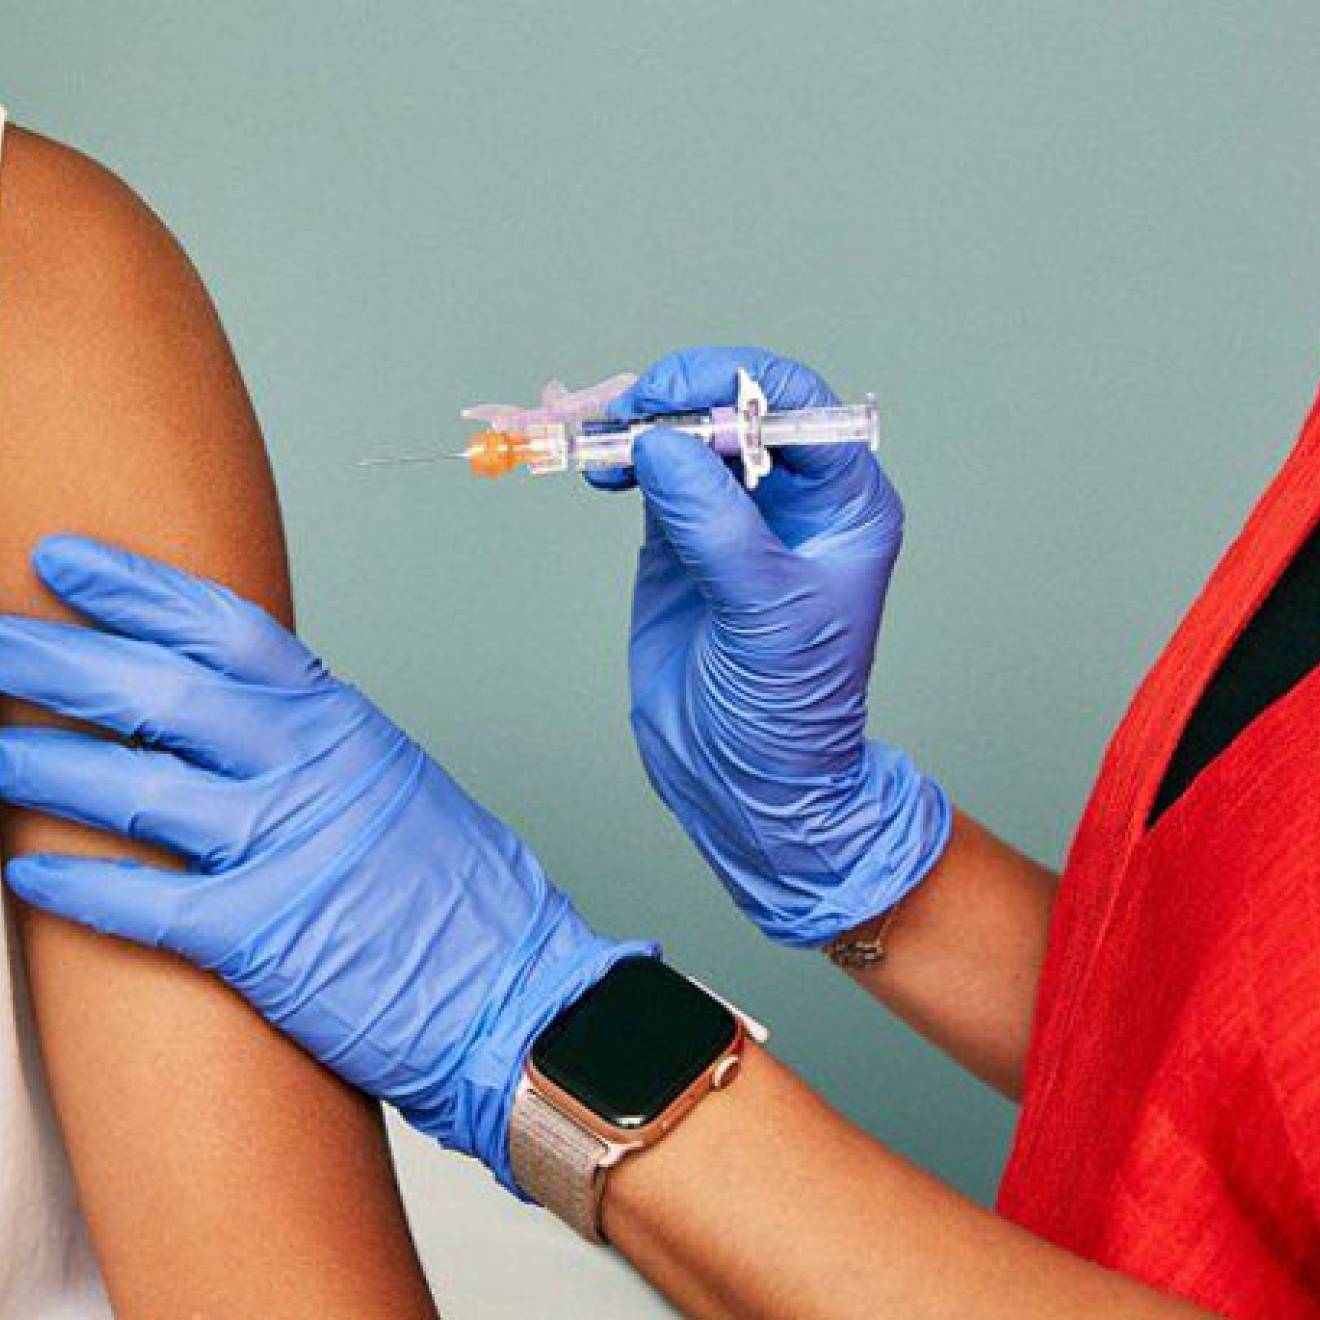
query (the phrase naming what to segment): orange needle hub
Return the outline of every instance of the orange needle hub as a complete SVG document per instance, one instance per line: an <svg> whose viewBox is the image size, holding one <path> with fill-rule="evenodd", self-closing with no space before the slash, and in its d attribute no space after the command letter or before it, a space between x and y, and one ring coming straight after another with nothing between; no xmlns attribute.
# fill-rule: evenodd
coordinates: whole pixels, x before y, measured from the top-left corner
<svg viewBox="0 0 1320 1320"><path fill-rule="evenodd" d="M472 471L476 475L491 479L506 475L531 459L532 455L526 438L515 433L492 430L474 434L465 453Z"/></svg>

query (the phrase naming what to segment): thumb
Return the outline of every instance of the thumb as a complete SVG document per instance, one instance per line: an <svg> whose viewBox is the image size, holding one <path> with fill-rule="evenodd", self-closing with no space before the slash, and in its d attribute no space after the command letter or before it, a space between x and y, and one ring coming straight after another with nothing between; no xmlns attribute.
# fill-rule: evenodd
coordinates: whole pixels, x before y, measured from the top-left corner
<svg viewBox="0 0 1320 1320"><path fill-rule="evenodd" d="M700 439L680 431L656 428L641 433L633 447L634 472L655 522L698 587L714 607L742 608L767 603L778 594L793 555L765 523L759 510L722 461Z"/></svg>

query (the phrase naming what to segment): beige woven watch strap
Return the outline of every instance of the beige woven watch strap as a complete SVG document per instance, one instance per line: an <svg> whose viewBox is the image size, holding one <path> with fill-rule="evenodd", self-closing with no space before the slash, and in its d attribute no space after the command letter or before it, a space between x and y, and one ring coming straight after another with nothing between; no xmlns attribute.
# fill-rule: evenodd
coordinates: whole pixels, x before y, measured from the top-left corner
<svg viewBox="0 0 1320 1320"><path fill-rule="evenodd" d="M564 1115L523 1081L516 1094L510 1124L510 1163L516 1182L526 1193L565 1222L586 1239L598 1244L606 1242L600 1224L600 1204L604 1180L601 1165L611 1150L607 1143Z"/></svg>

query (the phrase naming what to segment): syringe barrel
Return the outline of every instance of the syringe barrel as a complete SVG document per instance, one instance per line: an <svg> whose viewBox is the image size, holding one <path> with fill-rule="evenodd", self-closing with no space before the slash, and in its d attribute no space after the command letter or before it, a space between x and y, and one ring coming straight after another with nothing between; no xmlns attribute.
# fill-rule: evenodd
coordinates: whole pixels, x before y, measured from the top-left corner
<svg viewBox="0 0 1320 1320"><path fill-rule="evenodd" d="M761 420L761 441L768 447L780 447L798 444L819 445L863 443L874 450L878 443L878 409L873 399L860 404L839 405L769 413Z"/></svg>
<svg viewBox="0 0 1320 1320"><path fill-rule="evenodd" d="M622 424L610 429L601 428L585 429L577 435L572 443L573 455L573 466L582 471L631 466L632 460L632 445L635 435L645 428L635 425Z"/></svg>
<svg viewBox="0 0 1320 1320"><path fill-rule="evenodd" d="M722 416L728 410L665 416L616 425L588 424L570 441L571 465L581 470L631 465L632 442L639 432L657 426L686 431L702 439L723 457L737 457L740 452L736 416ZM804 445L864 444L874 450L878 443L879 411L873 398L858 404L845 404L767 413L760 421L761 442L769 448Z"/></svg>

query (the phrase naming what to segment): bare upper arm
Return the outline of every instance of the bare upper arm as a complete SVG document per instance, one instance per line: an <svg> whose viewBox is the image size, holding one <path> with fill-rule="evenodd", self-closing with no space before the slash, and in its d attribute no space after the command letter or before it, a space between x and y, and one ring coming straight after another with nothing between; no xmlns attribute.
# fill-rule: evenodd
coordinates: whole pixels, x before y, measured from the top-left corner
<svg viewBox="0 0 1320 1320"><path fill-rule="evenodd" d="M403 1317L432 1314L400 1206L376 1108L279 1036L219 982L159 953L140 950L29 911L22 922L38 1026L59 1118L116 1311L124 1316ZM0 182L0 610L59 614L30 571L27 554L40 535L60 529L97 535L221 579L288 620L291 610L278 508L259 431L217 318L196 272L156 218L127 188L86 158L31 134L10 130ZM49 818L23 813L5 822L5 850L142 854L143 850ZM33 721L35 713L8 707L5 718Z"/></svg>

